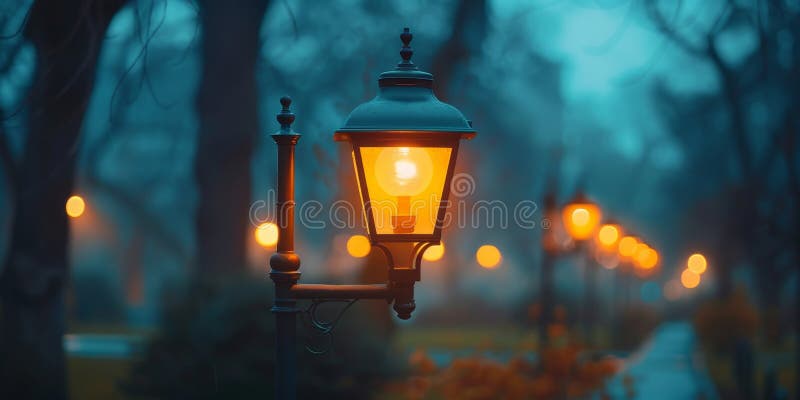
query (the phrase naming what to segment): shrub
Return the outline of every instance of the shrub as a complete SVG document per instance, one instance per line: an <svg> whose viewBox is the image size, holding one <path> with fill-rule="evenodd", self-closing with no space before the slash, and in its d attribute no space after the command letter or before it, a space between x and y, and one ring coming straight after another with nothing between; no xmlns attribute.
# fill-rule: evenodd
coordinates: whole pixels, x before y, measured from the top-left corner
<svg viewBox="0 0 800 400"><path fill-rule="evenodd" d="M270 312L273 291L271 282L249 279L227 279L221 281L197 283L192 285L184 291L173 294L174 299L167 304L160 333L150 341L142 358L135 363L130 376L121 386L130 395L164 399L245 398L273 398L274 347L275 333L273 316ZM333 340L333 353L316 357L298 348L298 394L300 398L356 399L369 397L370 390L386 375L387 343L386 331L373 327L369 320L345 317ZM298 343L303 346L303 333L309 330L298 321ZM352 308L348 313L359 313Z"/></svg>
<svg viewBox="0 0 800 400"><path fill-rule="evenodd" d="M694 323L700 340L709 350L720 353L725 353L734 351L737 342L743 339L752 340L756 333L759 321L758 312L749 300L744 290L738 290L726 299L716 299L700 306L694 318Z"/></svg>

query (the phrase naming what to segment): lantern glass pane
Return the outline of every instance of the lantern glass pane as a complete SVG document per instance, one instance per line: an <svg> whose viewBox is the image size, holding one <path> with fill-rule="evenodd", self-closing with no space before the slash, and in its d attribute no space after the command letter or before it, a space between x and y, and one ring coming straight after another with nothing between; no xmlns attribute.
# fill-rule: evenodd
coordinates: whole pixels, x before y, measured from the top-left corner
<svg viewBox="0 0 800 400"><path fill-rule="evenodd" d="M382 235L386 234L429 235L435 231L440 204L445 188L445 184L453 148L447 147L360 147L360 153L364 169L364 182L359 182L360 190L366 190L373 219L376 234Z"/></svg>

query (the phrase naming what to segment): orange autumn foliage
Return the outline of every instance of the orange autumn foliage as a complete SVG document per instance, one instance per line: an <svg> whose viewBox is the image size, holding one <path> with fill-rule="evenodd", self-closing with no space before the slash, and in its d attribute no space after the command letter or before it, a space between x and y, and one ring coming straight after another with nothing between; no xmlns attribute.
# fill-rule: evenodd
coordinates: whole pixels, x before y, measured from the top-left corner
<svg viewBox="0 0 800 400"><path fill-rule="evenodd" d="M618 370L619 362L611 358L595 360L582 358L582 348L565 340L561 344L544 349L538 362L533 362L522 356L516 357L504 363L481 356L473 356L455 359L446 367L439 369L427 353L421 350L414 351L409 357L409 363L412 373L403 386L403 397L416 400L431 399L459 400L522 399L556 399L582 397L603 389L606 380ZM559 333L566 335L564 327L560 325Z"/></svg>

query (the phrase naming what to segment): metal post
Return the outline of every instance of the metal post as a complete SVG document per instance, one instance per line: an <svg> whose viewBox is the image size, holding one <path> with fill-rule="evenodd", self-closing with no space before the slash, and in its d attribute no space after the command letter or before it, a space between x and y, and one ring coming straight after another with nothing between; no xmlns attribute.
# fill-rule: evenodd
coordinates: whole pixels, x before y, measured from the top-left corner
<svg viewBox="0 0 800 400"><path fill-rule="evenodd" d="M583 298L584 302L582 309L583 313L582 317L584 326L584 334L587 341L593 342L594 336L594 319L597 308L595 302L596 272L596 267L592 261L590 254L580 254L580 258L583 265L584 273L584 294ZM588 252L588 245L584 243L579 243L579 248L584 249Z"/></svg>
<svg viewBox="0 0 800 400"><path fill-rule="evenodd" d="M540 345L545 345L549 344L549 334L548 330L554 319L555 294L554 285L554 272L553 268L558 244L556 242L555 233L551 230L546 231L542 231L542 247L543 251L540 268L540 310L538 330ZM545 195L544 202L544 214L551 222L555 222L558 217L558 212L556 208L555 189L555 179L550 178L550 184L551 190Z"/></svg>
<svg viewBox="0 0 800 400"><path fill-rule="evenodd" d="M278 181L276 211L279 232L276 252L270 259L271 272L270 277L275 285L275 301L271 311L275 315L276 331L275 398L279 400L292 400L296 398L296 315L297 311L296 302L291 293L291 289L299 279L300 258L294 251L294 150L300 136L290 129L295 117L289 110L291 99L283 96L280 101L283 107L277 118L281 126L280 131L272 135L278 147Z"/></svg>

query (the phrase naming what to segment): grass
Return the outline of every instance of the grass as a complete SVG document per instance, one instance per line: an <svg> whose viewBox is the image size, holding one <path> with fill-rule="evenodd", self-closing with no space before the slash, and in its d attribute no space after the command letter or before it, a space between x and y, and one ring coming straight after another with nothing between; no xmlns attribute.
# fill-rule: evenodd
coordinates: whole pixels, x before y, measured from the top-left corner
<svg viewBox="0 0 800 400"><path fill-rule="evenodd" d="M433 348L447 350L454 350L469 349L499 351L534 350L538 345L538 340L535 331L512 326L508 327L494 327L448 328L419 328L401 329L395 339L394 346L401 350L412 350L418 348Z"/></svg>
<svg viewBox="0 0 800 400"><path fill-rule="evenodd" d="M70 398L91 400L96 399L106 399L111 400L129 398L122 393L119 388L119 382L123 380L128 376L133 360L125 359L108 359L102 358L69 356L67 360ZM149 336L155 331L150 328L141 328L125 325L103 324L81 324L71 323L68 327L67 334L136 335Z"/></svg>
<svg viewBox="0 0 800 400"><path fill-rule="evenodd" d="M112 400L125 398L119 389L118 383L126 377L132 364L130 360L86 358L68 357L68 371L70 398L90 400L97 399Z"/></svg>

